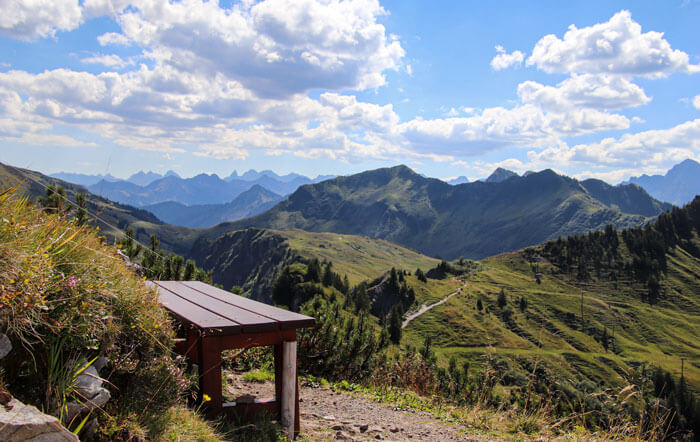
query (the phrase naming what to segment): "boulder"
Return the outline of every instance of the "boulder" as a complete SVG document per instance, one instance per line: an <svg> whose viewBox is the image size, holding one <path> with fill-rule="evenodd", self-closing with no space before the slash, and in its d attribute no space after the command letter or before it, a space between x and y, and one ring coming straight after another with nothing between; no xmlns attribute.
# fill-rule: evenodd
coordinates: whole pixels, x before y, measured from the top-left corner
<svg viewBox="0 0 700 442"><path fill-rule="evenodd" d="M5 334L1 333L0 334L0 359L4 358L12 349L11 341L9 339Z"/></svg>
<svg viewBox="0 0 700 442"><path fill-rule="evenodd" d="M18 442L22 441L35 442L70 442L79 441L78 437L64 428L56 418L42 413L34 406L27 405L14 398L9 403L11 410L0 406L0 440L7 442Z"/></svg>
<svg viewBox="0 0 700 442"><path fill-rule="evenodd" d="M108 402L111 397L110 393L106 388L102 387L103 381L94 365L91 365L76 378L76 390L80 397L84 399L80 401L72 401L66 404L67 408L66 421L70 422L78 415L84 412L88 412L96 408L104 406Z"/></svg>

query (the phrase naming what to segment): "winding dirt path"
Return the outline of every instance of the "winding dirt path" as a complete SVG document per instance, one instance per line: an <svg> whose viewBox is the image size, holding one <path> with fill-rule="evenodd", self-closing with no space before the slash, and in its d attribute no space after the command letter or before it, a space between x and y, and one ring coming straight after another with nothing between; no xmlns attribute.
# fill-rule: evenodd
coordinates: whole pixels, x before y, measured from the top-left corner
<svg viewBox="0 0 700 442"><path fill-rule="evenodd" d="M421 306L418 310L408 314L402 324L402 329L406 328L410 322L426 312L430 310L435 307L445 303L452 297L463 292L461 291L466 287L466 283L465 286L459 288L454 292L448 295L441 300L435 303L429 305L423 304Z"/></svg>

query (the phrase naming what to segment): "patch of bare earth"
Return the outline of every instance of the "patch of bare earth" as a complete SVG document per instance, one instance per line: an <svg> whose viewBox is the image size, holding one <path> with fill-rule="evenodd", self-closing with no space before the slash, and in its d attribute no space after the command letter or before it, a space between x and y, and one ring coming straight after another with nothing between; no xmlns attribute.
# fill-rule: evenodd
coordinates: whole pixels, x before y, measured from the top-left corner
<svg viewBox="0 0 700 442"><path fill-rule="evenodd" d="M344 440L349 441L383 440L392 441L472 441L489 439L482 436L466 434L466 427L451 423L445 423L427 413L402 410L396 410L389 404L377 403L368 398L346 392L336 392L329 389L300 385L301 436L314 441ZM227 387L225 395L229 400L244 395L252 395L259 399L274 397L274 383L270 381L259 383L243 381L239 375L227 374Z"/></svg>

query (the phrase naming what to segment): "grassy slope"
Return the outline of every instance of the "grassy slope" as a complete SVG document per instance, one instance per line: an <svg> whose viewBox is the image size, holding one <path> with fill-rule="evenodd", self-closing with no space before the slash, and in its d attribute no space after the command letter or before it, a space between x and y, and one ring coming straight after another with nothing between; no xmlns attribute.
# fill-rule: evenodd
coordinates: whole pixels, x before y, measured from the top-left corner
<svg viewBox="0 0 700 442"><path fill-rule="evenodd" d="M607 385L622 385L625 372L640 362L652 363L680 377L680 357L686 357L685 376L692 388L700 392L700 298L697 293L700 276L700 262L681 249L676 249L669 263L669 272L663 284L669 297L653 307L641 301L638 295L644 288L621 280L618 290L608 283L584 284L584 318L588 323L589 333L580 332L580 312L581 286L558 275L551 275L549 264L541 264L542 284L537 284L529 265L517 252L501 255L484 260L484 271L469 277L467 293L456 296L413 321L404 332L402 343L417 346L430 335L443 365L452 354L481 367L489 354L502 355L517 363L517 359L540 360L556 374L574 380L588 378ZM593 328L599 337L605 327L609 335L615 322L615 353L608 351L590 335ZM495 302L502 287L507 295L508 304L513 310L512 321L505 322ZM475 308L479 296L491 312L480 312ZM518 301L522 295L529 301L524 314L518 308Z"/></svg>
<svg viewBox="0 0 700 442"><path fill-rule="evenodd" d="M45 189L42 185L64 186L68 200L75 202L75 193L85 193L88 204L88 210L91 217L95 215L105 222L93 220L92 224L99 225L101 234L111 237L122 237L122 230L131 225L136 232L138 241L148 244L150 234L155 233L161 241L161 248L183 255L187 254L197 234L198 230L164 224L150 212L114 202L102 197L92 194L84 187L46 176L40 173L26 169L20 169L0 163L0 189L19 184L18 195L23 195L35 202L39 196L45 196Z"/></svg>
<svg viewBox="0 0 700 442"><path fill-rule="evenodd" d="M335 270L347 275L351 284L356 284L367 279L374 279L394 267L408 270L412 272L417 268L425 270L436 265L440 261L425 256L387 241L360 236L331 233L316 233L297 230L271 230L287 239L288 244L302 256L309 258L316 258L333 262Z"/></svg>

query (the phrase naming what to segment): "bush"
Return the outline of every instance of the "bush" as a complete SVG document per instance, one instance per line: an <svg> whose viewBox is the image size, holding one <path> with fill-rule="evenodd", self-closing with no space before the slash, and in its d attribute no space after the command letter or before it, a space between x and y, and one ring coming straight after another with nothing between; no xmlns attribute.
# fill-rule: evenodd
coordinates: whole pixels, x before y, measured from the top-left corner
<svg viewBox="0 0 700 442"><path fill-rule="evenodd" d="M114 416L94 413L102 422L135 422L142 424L176 402L188 384L177 362L169 358L174 335L167 313L158 303L156 294L144 284L126 267L114 248L106 245L93 228L82 226L55 213L44 212L34 207L25 199L14 197L14 188L0 192L0 328L13 342L13 356L0 361L4 374L2 380L7 390L22 400L49 411L66 398L55 395L68 391L60 386L72 382L76 361L91 361L102 355L109 361L101 373L112 396L104 411Z"/></svg>

